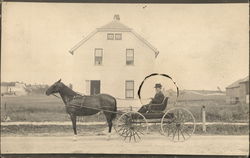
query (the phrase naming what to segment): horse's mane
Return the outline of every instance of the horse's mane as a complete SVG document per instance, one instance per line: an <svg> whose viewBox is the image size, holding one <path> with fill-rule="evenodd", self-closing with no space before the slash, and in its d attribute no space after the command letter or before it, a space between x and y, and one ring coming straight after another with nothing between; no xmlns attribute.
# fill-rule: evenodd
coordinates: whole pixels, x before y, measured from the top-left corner
<svg viewBox="0 0 250 158"><path fill-rule="evenodd" d="M73 96L82 96L82 95L74 91L63 83L62 82L60 83L64 86L62 86L62 91L67 94Z"/></svg>

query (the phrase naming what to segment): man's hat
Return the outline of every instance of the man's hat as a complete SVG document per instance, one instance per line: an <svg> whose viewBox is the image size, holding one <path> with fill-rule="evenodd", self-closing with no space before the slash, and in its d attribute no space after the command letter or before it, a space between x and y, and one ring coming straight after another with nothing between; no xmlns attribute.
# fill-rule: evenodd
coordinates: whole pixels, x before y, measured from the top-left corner
<svg viewBox="0 0 250 158"><path fill-rule="evenodd" d="M156 83L154 88L162 88L162 85L159 83L157 83L157 85Z"/></svg>

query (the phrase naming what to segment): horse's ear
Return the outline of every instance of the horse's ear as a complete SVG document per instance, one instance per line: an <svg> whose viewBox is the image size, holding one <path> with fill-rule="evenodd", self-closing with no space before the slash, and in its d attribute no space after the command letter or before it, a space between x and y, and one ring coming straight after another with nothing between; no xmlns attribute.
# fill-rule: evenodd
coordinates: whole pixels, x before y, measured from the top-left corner
<svg viewBox="0 0 250 158"><path fill-rule="evenodd" d="M57 82L59 82L57 83L61 82L61 80L60 78Z"/></svg>

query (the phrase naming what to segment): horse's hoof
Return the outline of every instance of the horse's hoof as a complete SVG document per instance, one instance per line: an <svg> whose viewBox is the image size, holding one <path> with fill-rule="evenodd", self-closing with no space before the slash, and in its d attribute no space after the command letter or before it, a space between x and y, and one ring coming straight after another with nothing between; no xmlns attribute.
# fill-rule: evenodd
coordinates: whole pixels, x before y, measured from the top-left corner
<svg viewBox="0 0 250 158"><path fill-rule="evenodd" d="M110 140L111 138L111 133L108 133L107 138L107 140Z"/></svg>
<svg viewBox="0 0 250 158"><path fill-rule="evenodd" d="M77 137L76 134L73 138L73 141L77 141Z"/></svg>

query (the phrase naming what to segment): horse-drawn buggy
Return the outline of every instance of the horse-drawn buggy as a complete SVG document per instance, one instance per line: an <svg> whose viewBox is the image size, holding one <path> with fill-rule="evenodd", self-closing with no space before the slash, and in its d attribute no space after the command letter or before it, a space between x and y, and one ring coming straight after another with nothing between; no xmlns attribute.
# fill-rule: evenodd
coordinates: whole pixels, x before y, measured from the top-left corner
<svg viewBox="0 0 250 158"><path fill-rule="evenodd" d="M66 111L70 116L72 123L75 136L77 135L76 126L76 116L88 116L96 114L101 111L103 112L107 120L109 128L108 132L111 133L113 122L112 122L116 117L116 121L114 127L115 131L126 141L134 141L136 142L142 139L142 137L149 133L148 129L150 125L160 124L161 129L161 133L172 141L176 142L180 142L188 140L191 137L195 130L195 119L191 112L187 109L182 107L173 107L169 109L168 108L169 97L165 97L160 104L151 104L151 106L155 108L149 108L148 112L143 113L136 111L122 112L124 111L117 111L116 99L108 94L100 94L92 96L84 96L80 95L65 85L59 80L50 87L48 89L46 92L47 96L51 94L56 96L55 93L59 93L66 107ZM140 99L140 89L143 83L143 81L140 87L138 93ZM177 98L179 94L178 87L177 88Z"/></svg>
<svg viewBox="0 0 250 158"><path fill-rule="evenodd" d="M166 111L164 111L167 106L168 99L166 96L163 103L155 106L163 107L162 110L157 110L153 111L153 110L146 113L141 113L133 111L124 113L119 117L116 123L115 128L116 132L125 140L131 141L136 141L140 140L143 136L149 132L147 128L151 125L158 124L160 123L161 130L161 134L169 138L170 140L175 142L180 141L185 141L191 137L195 130L195 120L191 112L185 108L179 107L172 108Z"/></svg>

